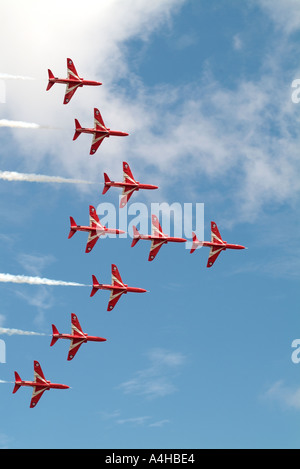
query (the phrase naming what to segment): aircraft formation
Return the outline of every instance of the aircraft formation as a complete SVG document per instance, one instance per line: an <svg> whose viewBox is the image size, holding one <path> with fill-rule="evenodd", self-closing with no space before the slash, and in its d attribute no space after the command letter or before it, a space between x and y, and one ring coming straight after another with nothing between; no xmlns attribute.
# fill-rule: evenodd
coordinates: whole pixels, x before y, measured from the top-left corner
<svg viewBox="0 0 300 469"><path fill-rule="evenodd" d="M92 275L92 290L89 297L93 297L98 290L105 290L110 291L107 311L112 311L123 294L131 293L144 293L148 291L143 288L129 286L123 282L117 265L111 264L111 284L99 283L95 275ZM78 225L70 215L70 230L68 238L72 238L77 231L88 232L88 237L85 252L90 254L100 237L109 234L124 234L124 231L114 228L108 228L101 223L94 206L89 205L89 225ZM54 345L58 339L70 340L70 346L67 358L68 361L73 360L81 345L88 342L106 342L105 338L89 335L83 332L77 316L71 313L71 334L59 333L57 327L52 324L52 338L50 346ZM164 244L173 243L186 243L186 239L167 235L163 231L157 216L152 214L152 234L140 234L134 225L131 248L136 245L139 240L151 241L148 261L153 261ZM112 187L123 188L119 209L125 207L134 192L141 190L156 190L158 186L151 184L141 183L135 179L128 163L123 161L123 181L116 182L112 180L104 172L104 182L103 195ZM129 136L127 132L111 130L105 125L99 109L94 108L94 128L83 128L75 118L75 132L73 140L77 139L81 133L88 133L93 135L90 151L90 155L94 155L105 138L112 136ZM40 363L34 360L34 381L23 381L15 371L15 380L14 393L22 386L33 387L33 391L30 408L35 407L45 391L52 389L69 389L68 385L53 383L45 379ZM67 78L56 78L48 68L48 80L47 92L56 83L66 84L66 88L63 103L68 104L76 91L78 87L103 85L97 81L85 80L79 76L72 60L67 57ZM192 232L193 242L190 253L192 253L200 246L210 247L208 258L207 267L211 268L221 252L230 249L238 250L246 248L241 245L227 243L222 238L216 223L211 221L211 241L199 241L196 234Z"/></svg>

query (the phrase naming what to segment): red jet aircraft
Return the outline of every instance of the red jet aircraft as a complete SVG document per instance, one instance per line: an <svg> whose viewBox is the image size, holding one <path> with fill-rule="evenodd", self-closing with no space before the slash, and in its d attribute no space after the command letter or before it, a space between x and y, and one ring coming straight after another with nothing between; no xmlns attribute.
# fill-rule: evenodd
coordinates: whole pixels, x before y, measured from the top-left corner
<svg viewBox="0 0 300 469"><path fill-rule="evenodd" d="M55 77L54 76L50 69L48 69L48 74L49 78L48 85L46 91L50 90L52 86L56 83L62 83L67 85L63 104L67 104L71 99L78 87L82 87L83 85L96 86L102 85L102 83L97 81L93 81L85 80L79 76L74 65L73 61L69 58L67 58L67 67L68 77L64 79Z"/></svg>
<svg viewBox="0 0 300 469"><path fill-rule="evenodd" d="M89 234L85 252L88 253L92 250L100 236L108 234L122 234L126 233L122 230L108 228L102 225L94 207L90 205L89 207L90 219L90 226L85 226L77 225L73 218L70 216L70 225L71 225L69 234L68 239L69 239L78 231L84 231L89 232Z"/></svg>
<svg viewBox="0 0 300 469"><path fill-rule="evenodd" d="M59 333L55 325L52 324L52 329L53 333L52 340L50 346L54 345L58 339L67 339L71 340L70 347L68 355L67 360L72 360L75 356L80 347L83 343L87 343L88 341L101 342L106 341L106 339L100 337L90 336L83 332L78 319L76 315L72 313L71 316L71 334L63 334Z"/></svg>
<svg viewBox="0 0 300 469"><path fill-rule="evenodd" d="M163 244L167 244L169 242L175 242L179 243L186 242L186 239L183 238L171 237L163 233L163 232L157 217L154 215L152 215L152 235L141 235L138 231L134 225L133 228L133 240L131 246L132 247L141 239L148 240L152 240L148 261L153 261Z"/></svg>
<svg viewBox="0 0 300 469"><path fill-rule="evenodd" d="M77 139L81 133L89 133L93 134L93 139L90 151L91 155L95 153L102 142L105 138L112 136L128 136L129 134L124 132L116 131L111 130L105 126L101 115L98 109L94 108L94 128L82 128L77 119L75 119L75 132L73 140Z"/></svg>
<svg viewBox="0 0 300 469"><path fill-rule="evenodd" d="M208 268L212 266L221 252L222 251L228 249L246 249L244 246L235 244L230 244L223 240L217 227L216 223L212 221L211 224L211 242L201 241L198 240L196 235L193 231L193 244L190 253L192 253L196 250L198 246L206 246L211 248L210 251L208 260L207 265Z"/></svg>
<svg viewBox="0 0 300 469"><path fill-rule="evenodd" d="M119 182L111 181L107 174L104 172L104 188L102 194L104 194L108 191L110 187L123 187L122 197L120 201L120 208L124 207L127 203L132 195L134 191L138 191L141 189L148 189L152 190L154 189L158 189L158 186L147 184L141 184L137 181L134 178L128 163L123 162L123 182Z"/></svg>
<svg viewBox="0 0 300 469"><path fill-rule="evenodd" d="M94 275L92 275L93 283L93 287L90 296L94 296L98 289L107 290L111 290L111 293L107 309L107 311L111 311L117 303L120 298L123 294L127 294L129 292L140 293L147 292L147 290L141 288L131 287L123 283L120 274L116 265L112 264L111 268L112 276L112 285L100 284L97 279Z"/></svg>
<svg viewBox="0 0 300 469"><path fill-rule="evenodd" d="M54 389L67 389L70 387L62 384L52 383L45 379L42 369L38 361L34 361L34 381L23 381L17 372L15 372L15 385L12 393L16 393L21 386L30 386L34 388L32 397L30 405L30 409L31 408L35 407L43 394L45 390Z"/></svg>

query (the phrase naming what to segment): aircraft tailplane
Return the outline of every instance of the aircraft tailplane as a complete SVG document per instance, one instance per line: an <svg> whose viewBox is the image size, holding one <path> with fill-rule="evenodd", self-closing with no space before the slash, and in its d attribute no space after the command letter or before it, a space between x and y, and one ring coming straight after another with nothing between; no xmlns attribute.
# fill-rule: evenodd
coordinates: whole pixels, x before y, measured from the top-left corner
<svg viewBox="0 0 300 469"><path fill-rule="evenodd" d="M54 84L54 82L53 81L49 81L55 78L51 70L49 68L48 70L48 74L49 80L48 85L46 89L46 91L50 90L51 88Z"/></svg>
<svg viewBox="0 0 300 469"><path fill-rule="evenodd" d="M201 244L198 239L195 233L194 232L192 233L193 237L193 243L190 253L193 253L197 248L197 247L201 245Z"/></svg>
<svg viewBox="0 0 300 469"><path fill-rule="evenodd" d="M140 238L140 234L136 227L134 225L133 227L133 240L131 246L132 247L134 247L136 245Z"/></svg>
<svg viewBox="0 0 300 469"><path fill-rule="evenodd" d="M94 276L96 275L92 275L93 285L92 291L91 292L90 297L94 296L98 289L99 283L96 277Z"/></svg>
<svg viewBox="0 0 300 469"><path fill-rule="evenodd" d="M104 195L104 194L109 190L110 186L106 184L112 181L110 180L109 176L105 173L104 174L104 186L102 194Z"/></svg>
<svg viewBox="0 0 300 469"><path fill-rule="evenodd" d="M14 372L15 376L15 385L13 391L13 393L16 393L21 386L22 385L18 384L16 383L21 381L21 379L18 373L16 372Z"/></svg>
<svg viewBox="0 0 300 469"><path fill-rule="evenodd" d="M55 325L52 324L52 328L53 336L51 341L50 346L53 346L56 342L59 339L56 337L54 337L54 335L58 335L59 333Z"/></svg>
<svg viewBox="0 0 300 469"><path fill-rule="evenodd" d="M82 127L81 126L78 120L76 118L75 121L75 132L73 138L73 140L76 140L79 136L81 132Z"/></svg>
<svg viewBox="0 0 300 469"><path fill-rule="evenodd" d="M77 225L73 218L71 216L70 218L70 231L68 237L69 240L76 232L77 230Z"/></svg>

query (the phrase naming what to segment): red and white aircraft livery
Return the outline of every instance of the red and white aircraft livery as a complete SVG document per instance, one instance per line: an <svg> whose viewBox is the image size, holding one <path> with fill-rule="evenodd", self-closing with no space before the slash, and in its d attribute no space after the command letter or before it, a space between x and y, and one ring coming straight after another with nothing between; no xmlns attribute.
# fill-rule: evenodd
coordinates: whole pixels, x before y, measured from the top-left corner
<svg viewBox="0 0 300 469"><path fill-rule="evenodd" d="M73 218L70 216L70 225L71 225L69 234L68 239L69 239L78 231L84 231L89 233L88 239L85 252L88 253L92 250L98 240L100 236L108 234L122 234L126 233L123 230L107 228L107 227L102 225L94 207L90 205L89 207L90 221L90 226L85 226L77 225Z"/></svg>
<svg viewBox="0 0 300 469"><path fill-rule="evenodd" d="M138 191L141 189L147 189L149 190L158 189L158 186L147 184L142 184L135 180L133 176L130 168L128 162L123 162L123 182L119 182L111 181L107 174L104 172L104 188L102 194L104 194L108 191L110 187L123 187L122 197L120 201L120 208L124 207L127 203L132 195L134 191Z"/></svg>
<svg viewBox="0 0 300 469"><path fill-rule="evenodd" d="M143 235L139 233L135 226L133 226L133 240L131 246L132 247L141 239L148 240L152 241L149 254L148 261L153 261L163 244L167 244L169 242L174 242L179 243L186 242L186 239L182 238L175 237L171 237L163 233L161 226L158 219L156 215L152 215L152 235Z"/></svg>
<svg viewBox="0 0 300 469"><path fill-rule="evenodd" d="M212 266L221 252L227 249L246 249L244 246L235 244L230 244L223 240L217 227L216 223L212 221L211 224L211 242L201 241L198 240L196 235L193 231L193 244L190 253L192 253L196 250L198 246L206 246L211 248L210 251L208 260L207 265L208 268Z"/></svg>
<svg viewBox="0 0 300 469"><path fill-rule="evenodd" d="M103 342L107 340L101 337L91 336L83 332L78 319L76 315L72 313L71 316L71 334L63 334L59 333L55 325L52 324L52 332L53 330L52 340L50 346L54 345L58 339L67 339L71 340L70 347L68 355L67 360L72 360L75 356L81 345L90 341L99 342Z"/></svg>
<svg viewBox="0 0 300 469"><path fill-rule="evenodd" d="M67 58L67 71L68 75L66 79L54 77L54 76L50 69L48 69L48 75L49 79L48 84L46 91L50 90L52 86L56 83L62 83L67 85L63 104L69 103L71 99L78 87L83 87L83 85L96 86L102 85L102 83L97 81L84 80L83 78L79 77L73 62L70 58Z"/></svg>
<svg viewBox="0 0 300 469"><path fill-rule="evenodd" d="M94 107L94 128L85 128L81 127L78 120L75 118L75 132L73 140L77 139L81 133L89 133L93 134L93 138L91 147L90 152L91 155L95 153L105 138L112 136L128 136L129 134L124 132L111 130L105 126L105 125L99 110Z"/></svg>
<svg viewBox="0 0 300 469"><path fill-rule="evenodd" d="M35 407L43 394L45 390L54 389L67 389L70 387L62 384L52 383L45 379L42 369L38 361L34 361L34 381L23 381L17 372L15 372L15 385L12 393L16 393L21 386L30 386L34 388L30 405L30 409L31 408Z"/></svg>
<svg viewBox="0 0 300 469"><path fill-rule="evenodd" d="M94 275L92 275L93 283L93 287L90 296L94 296L98 289L107 290L111 290L111 294L109 300L107 311L111 311L115 306L120 298L123 294L127 294L128 292L139 293L147 292L147 290L140 288L134 287L130 287L123 283L121 276L116 265L112 264L111 268L112 276L112 285L100 284L97 279Z"/></svg>

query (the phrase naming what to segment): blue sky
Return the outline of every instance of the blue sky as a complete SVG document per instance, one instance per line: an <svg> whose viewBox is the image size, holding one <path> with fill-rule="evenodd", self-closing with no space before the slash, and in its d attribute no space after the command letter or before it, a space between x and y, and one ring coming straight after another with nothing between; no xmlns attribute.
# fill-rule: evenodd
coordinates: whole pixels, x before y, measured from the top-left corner
<svg viewBox="0 0 300 469"><path fill-rule="evenodd" d="M0 104L1 118L51 127L46 129L1 128L0 170L90 180L94 185L55 184L0 181L1 249L1 273L35 276L90 285L92 273L103 283L110 283L110 264L116 263L125 283L151 290L148 294L123 296L112 313L106 311L109 293L100 291L91 299L89 287L55 286L0 283L0 327L46 334L41 336L1 335L6 345L6 363L0 363L0 448L299 448L300 385L298 365L292 362L292 341L299 337L299 138L300 104L292 103L292 81L300 77L299 54L300 7L296 0L209 1L205 0L131 1L87 1L84 9L75 3L53 1L50 10L46 1L19 2L17 12L10 3L0 8L3 23L0 34L1 74L30 77L35 80L5 79L6 101ZM148 263L149 242L142 241L132 249L130 239L101 239L90 254L84 254L87 235L80 232L68 241L69 215L79 224L88 224L88 205L114 204L118 213L118 189L112 189L102 197L103 171L117 181L122 177L122 161L128 161L138 181L158 185L160 190L134 194L130 203L204 203L204 239L210 240L210 221L215 220L225 241L247 245L248 251L223 252L211 270L206 268L208 248L199 249L192 255L181 245L164 245L154 262ZM128 138L106 140L93 158L89 154L91 138L85 135L72 142L75 116L84 127L93 125L93 108L98 106L108 127L128 132ZM24 388L12 395L13 381L15 369L25 381L33 379L33 360L39 360L47 379L72 386L70 390L45 393L35 410L29 408L32 390ZM80 75L103 82L103 87L79 89L68 106L62 106L64 85L56 85L46 93L48 67L59 77L66 76L66 57L72 57ZM50 349L51 323L61 332L70 333L70 312L76 313L85 332L107 338L107 342L84 344L72 362L67 362L68 341L60 341Z"/></svg>

